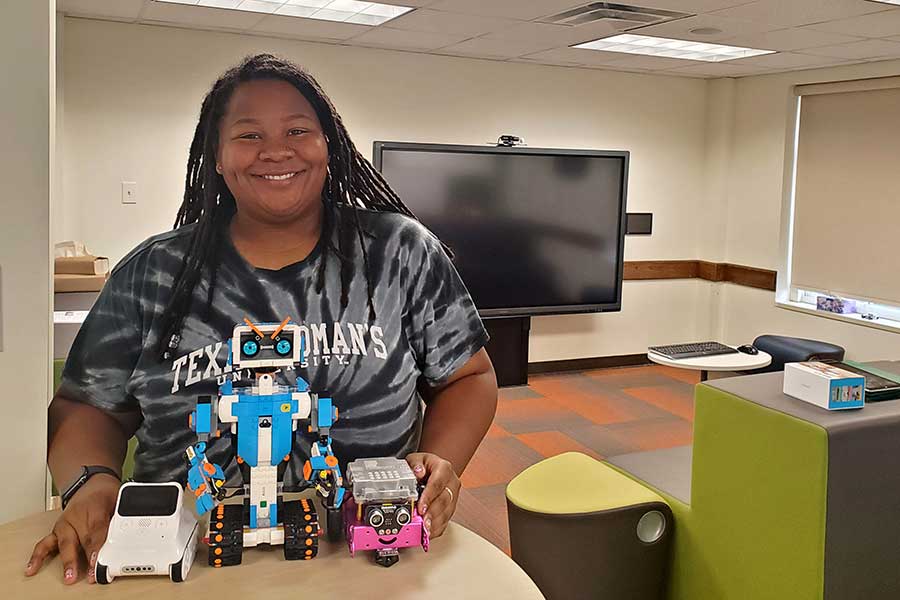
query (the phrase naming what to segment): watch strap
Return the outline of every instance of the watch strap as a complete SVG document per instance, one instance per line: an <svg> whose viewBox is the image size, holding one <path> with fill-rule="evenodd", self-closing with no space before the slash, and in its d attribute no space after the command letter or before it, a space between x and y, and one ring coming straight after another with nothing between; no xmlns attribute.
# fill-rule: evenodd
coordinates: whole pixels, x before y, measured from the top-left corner
<svg viewBox="0 0 900 600"><path fill-rule="evenodd" d="M118 480L122 480L120 476L113 468L101 465L83 465L81 473L77 478L61 495L61 503L63 510L76 492L93 476L101 473L111 475Z"/></svg>

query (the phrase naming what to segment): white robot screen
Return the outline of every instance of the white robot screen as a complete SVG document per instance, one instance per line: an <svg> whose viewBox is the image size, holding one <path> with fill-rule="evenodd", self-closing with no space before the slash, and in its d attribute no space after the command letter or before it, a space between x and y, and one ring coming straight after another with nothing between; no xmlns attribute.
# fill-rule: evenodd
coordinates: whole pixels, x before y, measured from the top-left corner
<svg viewBox="0 0 900 600"><path fill-rule="evenodd" d="M176 512L179 488L169 485L164 486L128 486L122 489L121 496L117 509L118 514L123 517L153 517L170 516Z"/></svg>

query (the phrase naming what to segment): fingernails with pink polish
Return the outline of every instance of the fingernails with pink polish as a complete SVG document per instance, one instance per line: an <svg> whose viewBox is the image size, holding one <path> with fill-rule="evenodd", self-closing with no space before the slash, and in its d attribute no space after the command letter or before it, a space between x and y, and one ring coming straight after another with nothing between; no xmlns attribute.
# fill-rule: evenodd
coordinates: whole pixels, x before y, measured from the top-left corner
<svg viewBox="0 0 900 600"><path fill-rule="evenodd" d="M431 528L432 522L430 518L427 518L425 521L425 526L426 530L430 532L431 530Z"/></svg>
<svg viewBox="0 0 900 600"><path fill-rule="evenodd" d="M421 515L425 515L425 514L427 510L427 504L422 504L420 510Z"/></svg>
<svg viewBox="0 0 900 600"><path fill-rule="evenodd" d="M418 474L420 474L424 472L424 468L422 465L418 465L414 468L414 472Z"/></svg>
<svg viewBox="0 0 900 600"><path fill-rule="evenodd" d="M90 563L89 563L92 569L92 570L96 563L97 556L97 552L93 552L95 553L92 553L90 559Z"/></svg>
<svg viewBox="0 0 900 600"><path fill-rule="evenodd" d="M74 570L71 568L69 568L65 570L64 576L65 580L70 581L74 579Z"/></svg>

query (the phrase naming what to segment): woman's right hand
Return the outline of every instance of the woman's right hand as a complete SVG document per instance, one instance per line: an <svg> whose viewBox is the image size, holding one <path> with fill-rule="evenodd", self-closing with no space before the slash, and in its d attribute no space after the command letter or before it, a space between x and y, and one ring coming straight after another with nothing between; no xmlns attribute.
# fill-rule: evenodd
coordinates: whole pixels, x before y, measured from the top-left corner
<svg viewBox="0 0 900 600"><path fill-rule="evenodd" d="M62 562L64 584L71 584L77 581L87 565L87 576L90 583L95 581L94 571L97 555L106 540L109 524L115 508L120 482L112 476L105 474L97 474L89 479L72 497L49 534L37 543L25 569L26 576L33 576L39 571L47 559L58 553Z"/></svg>

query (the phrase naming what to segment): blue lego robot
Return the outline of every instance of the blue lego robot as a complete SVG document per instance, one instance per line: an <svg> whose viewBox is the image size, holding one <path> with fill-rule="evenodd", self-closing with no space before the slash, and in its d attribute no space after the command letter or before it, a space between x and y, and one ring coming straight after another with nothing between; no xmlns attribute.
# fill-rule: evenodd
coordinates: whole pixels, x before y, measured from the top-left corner
<svg viewBox="0 0 900 600"><path fill-rule="evenodd" d="M299 327L287 318L280 323L253 323L245 318L245 325L236 326L228 343L229 353L225 381L220 385L218 397L200 396L189 423L198 436L198 443L186 449L189 461L188 490L194 494L198 515L211 512L209 528L209 565L216 567L240 564L243 548L262 544L283 545L286 560L311 559L317 554L319 527L316 509L306 498L286 502L282 496L284 474L291 459L294 434L301 421L307 423L307 431L316 436L303 469L305 486L315 488L326 510L330 532L341 532L341 508L344 498L344 483L338 461L332 452L330 430L339 414L330 397L310 392L308 383L298 375L294 388L276 383L273 376L281 367L298 367L303 353L303 341ZM220 466L210 463L205 456L206 444L210 437L219 437L219 423L230 425L235 455L243 481L244 504L219 504L224 497L224 472ZM238 374L248 369L253 375L250 381L240 379Z"/></svg>

